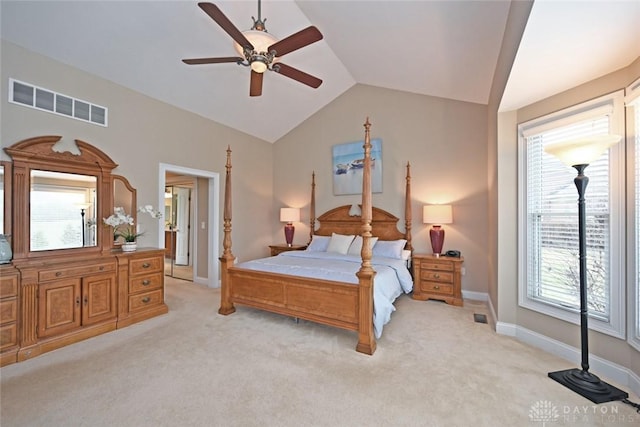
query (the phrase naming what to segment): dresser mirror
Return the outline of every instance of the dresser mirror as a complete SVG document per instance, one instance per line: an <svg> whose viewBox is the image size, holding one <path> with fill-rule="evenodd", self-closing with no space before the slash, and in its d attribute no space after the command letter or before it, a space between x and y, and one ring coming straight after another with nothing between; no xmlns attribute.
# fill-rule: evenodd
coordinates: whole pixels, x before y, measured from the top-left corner
<svg viewBox="0 0 640 427"><path fill-rule="evenodd" d="M113 175L113 207L122 207L127 214L131 215L134 220L134 224L137 224L137 214L136 216L137 208L137 196L136 189L131 186L129 182L125 177L118 175ZM114 245L120 245L122 242L122 238L114 240Z"/></svg>
<svg viewBox="0 0 640 427"><path fill-rule="evenodd" d="M117 165L102 151L86 142L75 140L75 152L57 150L56 144L61 140L61 136L43 136L24 140L3 149L12 159L11 169L13 205L11 233L4 232L12 235L13 260L105 251L110 251L114 246L112 229L103 225L102 219L113 213L115 199L133 214L135 203L135 192L123 177L114 178L111 172Z"/></svg>
<svg viewBox="0 0 640 427"><path fill-rule="evenodd" d="M30 251L38 251L97 246L96 228L99 224L96 217L97 209L97 176L48 171L39 169L31 169L30 176Z"/></svg>

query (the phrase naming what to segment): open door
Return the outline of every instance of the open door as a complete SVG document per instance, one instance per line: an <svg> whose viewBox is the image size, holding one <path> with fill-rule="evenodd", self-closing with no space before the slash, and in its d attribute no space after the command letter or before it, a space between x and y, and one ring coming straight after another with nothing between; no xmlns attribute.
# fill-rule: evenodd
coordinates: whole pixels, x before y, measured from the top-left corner
<svg viewBox="0 0 640 427"><path fill-rule="evenodd" d="M190 188L178 187L174 187L174 195L176 218L176 231L175 235L176 239L175 260L175 265L189 265L189 261L190 225L190 198L191 192Z"/></svg>

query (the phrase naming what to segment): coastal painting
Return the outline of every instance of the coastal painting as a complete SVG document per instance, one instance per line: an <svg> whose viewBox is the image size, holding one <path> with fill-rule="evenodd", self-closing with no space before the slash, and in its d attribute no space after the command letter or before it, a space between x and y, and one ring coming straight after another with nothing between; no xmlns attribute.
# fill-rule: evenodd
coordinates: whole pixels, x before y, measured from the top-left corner
<svg viewBox="0 0 640 427"><path fill-rule="evenodd" d="M362 181L364 161L364 141L355 142L336 145L332 147L333 187L334 195L362 194ZM371 142L372 147L371 152L371 184L373 193L382 193L382 139L372 139Z"/></svg>

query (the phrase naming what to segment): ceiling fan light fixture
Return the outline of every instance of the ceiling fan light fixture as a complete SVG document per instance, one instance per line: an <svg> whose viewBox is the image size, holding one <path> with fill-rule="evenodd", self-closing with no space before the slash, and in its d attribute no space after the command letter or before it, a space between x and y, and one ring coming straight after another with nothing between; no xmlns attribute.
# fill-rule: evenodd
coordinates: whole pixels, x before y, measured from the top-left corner
<svg viewBox="0 0 640 427"><path fill-rule="evenodd" d="M255 72L259 73L263 73L267 70L268 66L267 59L261 56L257 56L259 57L254 57L254 58L250 64L251 69Z"/></svg>
<svg viewBox="0 0 640 427"><path fill-rule="evenodd" d="M259 53L268 53L268 47L276 43L278 40L273 36L269 33L265 31L251 30L247 30L242 33L248 41L252 44L254 48L254 52ZM244 56L244 48L234 41L234 48L240 55Z"/></svg>

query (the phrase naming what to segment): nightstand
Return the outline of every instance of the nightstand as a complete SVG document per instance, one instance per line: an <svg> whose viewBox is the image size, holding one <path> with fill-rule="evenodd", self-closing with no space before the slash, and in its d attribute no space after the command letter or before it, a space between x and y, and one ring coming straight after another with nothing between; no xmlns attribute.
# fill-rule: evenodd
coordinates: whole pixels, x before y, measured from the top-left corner
<svg viewBox="0 0 640 427"><path fill-rule="evenodd" d="M279 244L275 245L271 245L269 246L271 254L271 256L275 256L283 252L289 251L300 250L305 250L307 247L307 245L294 245L290 246L290 247L285 244Z"/></svg>
<svg viewBox="0 0 640 427"><path fill-rule="evenodd" d="M449 304L459 306L463 306L463 301L461 289L461 269L464 258L460 258L443 256L437 257L432 254L412 254L414 280L413 299L420 300L436 299L444 301Z"/></svg>

